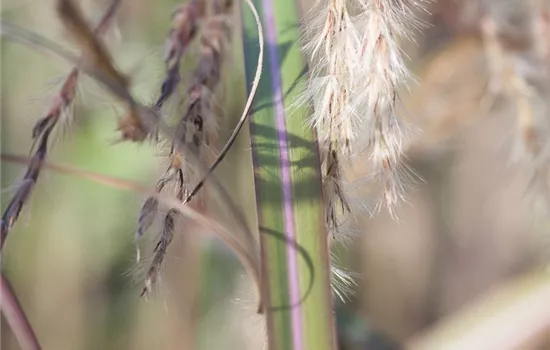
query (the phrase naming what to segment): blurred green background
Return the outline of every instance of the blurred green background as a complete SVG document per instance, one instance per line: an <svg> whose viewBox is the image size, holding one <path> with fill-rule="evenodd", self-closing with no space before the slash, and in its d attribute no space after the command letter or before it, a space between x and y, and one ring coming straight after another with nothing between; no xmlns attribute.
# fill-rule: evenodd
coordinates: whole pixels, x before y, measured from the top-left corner
<svg viewBox="0 0 550 350"><path fill-rule="evenodd" d="M398 210L399 223L383 212L371 217L367 212L350 219L357 234L351 244L335 247L340 263L356 274L357 286L345 304L336 304L341 349L399 349L402 342L459 309L503 281L545 261L548 254L547 220L536 215L526 200L527 178L522 169L510 164L514 113L506 108L490 114L480 106L486 90L488 73L478 33L457 19L457 0L431 4L430 26L418 37L416 45L406 46L412 68L420 83L403 92L403 115L423 133L412 131L409 163L424 180L408 190L408 202ZM235 257L219 241L208 238L202 227L189 226L178 233L168 252L162 287L150 301L139 297L143 282L131 274L135 269L134 231L143 196L110 188L77 178L44 171L31 199L9 237L2 258L2 270L9 277L45 349L263 349L263 321L255 313L254 288ZM73 121L57 134L49 155L50 162L68 163L84 169L153 185L163 171L165 150L127 143L111 144L116 138L116 117L123 115L119 105L94 82L84 77L71 117ZM70 66L64 61L2 38L1 67L2 152L28 154L32 126L43 112ZM145 103L155 99L163 74L163 44L170 25L170 15L178 1L126 0L106 40L119 67L132 76L134 94ZM220 140L226 139L241 111L245 94L238 11L236 11L232 57L225 62L223 83L216 96L220 121ZM216 175L244 210L251 226L255 226L254 194L248 136L246 129ZM53 1L3 0L1 17L71 47L54 14ZM2 163L2 209L4 209L25 169L19 165ZM19 349L6 323L2 322L2 349ZM97 20L102 11L101 1L82 1L87 13ZM348 177L359 180L368 170L366 164L358 163ZM196 50L190 50L183 69L190 72L197 59ZM542 338L526 349L549 349ZM361 192L356 199L369 203L373 198Z"/></svg>

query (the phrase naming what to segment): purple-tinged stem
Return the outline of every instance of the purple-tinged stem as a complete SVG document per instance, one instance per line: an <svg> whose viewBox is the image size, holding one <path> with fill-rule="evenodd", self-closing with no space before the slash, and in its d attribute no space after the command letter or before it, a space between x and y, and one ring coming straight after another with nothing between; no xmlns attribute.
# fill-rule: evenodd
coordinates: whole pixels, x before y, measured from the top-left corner
<svg viewBox="0 0 550 350"><path fill-rule="evenodd" d="M1 273L0 288L0 308L3 314L20 346L24 350L40 350L41 347L35 334L22 308L8 279Z"/></svg>

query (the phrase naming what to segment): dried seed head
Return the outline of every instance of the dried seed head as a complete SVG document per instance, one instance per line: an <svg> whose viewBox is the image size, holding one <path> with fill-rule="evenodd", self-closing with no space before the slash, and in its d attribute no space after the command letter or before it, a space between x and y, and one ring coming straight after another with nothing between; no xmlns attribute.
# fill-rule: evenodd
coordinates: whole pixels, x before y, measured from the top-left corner
<svg viewBox="0 0 550 350"><path fill-rule="evenodd" d="M135 236L136 241L140 239L144 235L145 231L150 228L154 220L154 215L158 208L158 200L153 197L148 197L142 206L139 216L138 221L139 225L136 231Z"/></svg>
<svg viewBox="0 0 550 350"><path fill-rule="evenodd" d="M311 99L313 110L309 123L316 128L323 157L323 178L327 207L327 223L330 231L335 225L335 203L340 203L346 212L350 209L341 191L343 169L350 159L367 152L373 166L373 178L383 187L382 201L393 215L393 209L403 198L402 174L405 167L401 164L405 124L396 114L399 85L405 83L409 76L398 41L401 37L410 38L412 30L421 25L413 16L413 7L421 7L420 1L389 0L318 0L313 8L307 21L304 39L304 50L309 58L311 76L305 98Z"/></svg>
<svg viewBox="0 0 550 350"><path fill-rule="evenodd" d="M398 42L400 38L411 36L411 29L419 25L412 15L411 5L420 6L420 2L411 2L403 0L359 0L362 12L359 16L359 21L362 33L361 42L360 60L364 68L360 70L359 74L361 81L357 91L361 92L356 100L356 108L363 112L363 131L367 137L367 143L375 174L383 188L383 201L386 207L393 213L393 209L403 198L403 185L400 178L400 172L403 149L403 120L396 115L396 105L398 101L398 91L399 85L405 83L409 76Z"/></svg>
<svg viewBox="0 0 550 350"><path fill-rule="evenodd" d="M359 34L348 11L349 1L345 0L317 1L310 12L306 23L303 49L309 59L310 71L310 78L306 94L299 103L310 100L314 109L308 123L316 129L321 153L323 190L325 205L325 222L329 234L336 235L339 227L339 216L350 211L341 189L342 175L341 162L352 154L352 142L356 135L358 117L351 105L355 87L352 76L353 70L357 65L358 54Z"/></svg>
<svg viewBox="0 0 550 350"><path fill-rule="evenodd" d="M161 108L166 100L173 94L180 80L180 65L181 59L197 33L199 20L204 16L204 1L195 0L180 6L175 10L172 16L172 27L167 38L165 53L166 76L161 86L161 93L156 103L156 108Z"/></svg>
<svg viewBox="0 0 550 350"><path fill-rule="evenodd" d="M170 152L170 164L157 185L157 192L161 191L169 184L174 184L177 198L182 201L187 197L192 187L201 180L202 166L196 163L204 161L206 148L211 146L211 142L217 132L217 123L213 107L213 92L220 83L222 66L227 50L230 32L227 20L220 15L229 11L231 2L222 0L214 9L214 13L203 20L203 30L199 47L200 53L199 62L192 75L191 82L187 90L185 110L176 128ZM198 19L206 16L203 1L193 1L176 10L174 26L169 36L169 48L166 61L167 67L167 77L163 84L161 96L157 102L157 108L161 106L163 101L172 93L174 87L167 85L179 82L179 66L184 50L190 43L198 29ZM174 213L170 211L164 218L163 233L159 239L155 255L149 269L145 291L150 289L154 284L170 241L164 233L173 232ZM149 221L155 217L145 202L142 208L142 214L146 212ZM143 225L141 213L138 230L141 235L147 228ZM202 205L201 197L190 205ZM156 206L153 211L158 211Z"/></svg>
<svg viewBox="0 0 550 350"><path fill-rule="evenodd" d="M323 1L318 1L310 12L310 18L305 29L304 44L304 50L309 58L311 69L311 77L306 97L312 101L314 112L310 119L310 125L316 128L320 144L324 147L330 146L334 149L345 154L351 154L351 141L356 135L358 116L352 107L351 101L355 88L353 78L354 70L357 66L358 56L357 48L359 41L359 33L348 12L348 0L336 0L327 2Z"/></svg>
<svg viewBox="0 0 550 350"><path fill-rule="evenodd" d="M34 141L32 148L34 150L36 143L38 146L32 157L25 175L16 193L3 214L1 228L2 246L9 231L16 221L23 207L30 196L33 188L37 182L44 161L47 155L49 138L62 116L70 107L76 95L79 72L75 67L65 79L58 94L53 100L51 105L45 115L37 121L32 131L32 137ZM104 34L115 13L121 1L117 0L110 4L110 5L91 35L100 34ZM70 16L75 9L70 3L65 4L63 1L58 4L60 13L64 16ZM82 19L82 17L74 19L77 21Z"/></svg>
<svg viewBox="0 0 550 350"><path fill-rule="evenodd" d="M540 27L544 26L545 6L534 0L525 3L519 8L500 7L495 4L487 7L487 13L481 23L481 31L491 78L488 92L492 98L500 97L503 103L511 106L516 118L516 144L515 161L520 162L530 177L531 194L544 199L540 202L547 205L550 191L549 173L550 169L550 144L547 136L550 132L550 124L547 118L550 108L545 98L550 90L548 79L550 71L550 64L544 48L548 43L546 35L540 36Z"/></svg>
<svg viewBox="0 0 550 350"><path fill-rule="evenodd" d="M163 229L156 245L153 251L154 255L147 271L147 275L144 288L141 295L150 296L153 287L159 279L160 275L161 267L165 257L167 249L172 240L174 235L175 223L176 218L179 216L179 212L172 208L166 215L164 220Z"/></svg>

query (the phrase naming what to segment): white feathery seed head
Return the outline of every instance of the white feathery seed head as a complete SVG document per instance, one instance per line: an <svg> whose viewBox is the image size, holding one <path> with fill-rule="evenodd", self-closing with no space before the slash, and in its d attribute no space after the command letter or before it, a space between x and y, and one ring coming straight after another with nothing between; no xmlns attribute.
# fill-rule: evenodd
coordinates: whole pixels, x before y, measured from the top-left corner
<svg viewBox="0 0 550 350"><path fill-rule="evenodd" d="M374 174L382 187L383 195L383 202L393 216L393 208L403 200L403 185L401 180L402 168L401 162L403 150L404 128L404 122L396 113L399 85L407 81L409 74L398 42L401 37L411 38L411 30L421 24L413 18L411 6L420 6L419 2L413 2L401 0L358 0L362 10L358 22L362 34L361 38L360 57L363 68L359 71L361 87L357 90L362 93L356 99L357 109L363 113L362 122L362 131L367 139L367 151L372 162Z"/></svg>
<svg viewBox="0 0 550 350"><path fill-rule="evenodd" d="M400 38L412 39L412 31L422 25L414 16L414 8L423 10L422 1L402 0L317 0L306 21L303 49L309 59L310 78L305 98L312 103L313 112L308 123L317 130L321 152L328 232L337 230L335 217L350 211L342 190L342 173L349 160L365 154L372 164L373 173L370 177L382 188L381 202L393 213L394 207L403 200L403 188L402 177L406 168L401 163L405 124L396 113L399 86L410 78L399 43Z"/></svg>
<svg viewBox="0 0 550 350"><path fill-rule="evenodd" d="M309 58L311 67L309 84L306 96L312 103L314 111L310 119L310 125L317 129L320 144L325 148L331 147L347 155L351 152L350 144L356 133L359 115L353 110L351 100L355 93L353 74L359 63L358 47L360 38L352 17L348 10L349 0L318 0L310 12L310 18L305 29L304 44L304 51Z"/></svg>

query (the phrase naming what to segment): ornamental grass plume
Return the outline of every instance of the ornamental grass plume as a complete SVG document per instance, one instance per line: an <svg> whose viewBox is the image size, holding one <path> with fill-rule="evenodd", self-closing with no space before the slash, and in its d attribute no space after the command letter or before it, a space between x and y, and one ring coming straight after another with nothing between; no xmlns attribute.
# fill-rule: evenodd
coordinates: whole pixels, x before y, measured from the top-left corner
<svg viewBox="0 0 550 350"><path fill-rule="evenodd" d="M486 6L485 13L480 25L489 70L492 74L488 89L488 96L492 101L498 99L513 110L515 121L514 141L515 145L514 161L522 165L529 174L531 187L530 194L544 200L536 202L547 207L550 194L548 179L550 172L549 144L547 135L550 131L550 125L547 118L550 108L545 98L550 91L548 80L550 76L550 66L548 33L543 34L544 28L548 28L548 4L544 1L533 0L526 2L507 1L502 3L490 3Z"/></svg>
<svg viewBox="0 0 550 350"><path fill-rule="evenodd" d="M399 85L407 81L409 74L398 42L400 38L412 39L412 29L420 27L420 22L415 19L412 12L414 8L423 8L420 1L394 0L359 0L362 12L358 17L362 24L361 31L360 61L364 68L361 72L357 91L359 95L355 106L364 114L361 131L368 135L367 143L375 177L381 184L384 204L393 216L395 206L403 199L404 185L407 175L401 163L403 151L403 130L405 126L403 119L396 114L396 105L399 100L398 91Z"/></svg>
<svg viewBox="0 0 550 350"><path fill-rule="evenodd" d="M314 112L310 119L310 125L315 128L317 132L320 151L323 181L323 189L325 201L325 222L328 233L335 236L340 225L339 216L349 212L349 207L343 191L341 162L352 153L352 145L360 118L352 108L351 99L354 91L353 70L357 67L358 57L357 47L359 43L359 35L348 11L348 0L336 0L334 1L317 1L310 13L306 23L304 39L305 44L303 48L310 61L310 77L305 101L310 98Z"/></svg>
<svg viewBox="0 0 550 350"><path fill-rule="evenodd" d="M404 199L404 182L409 180L406 168L402 163L403 144L405 124L396 113L399 86L407 81L409 75L398 41L402 38L412 39L412 30L419 27L420 22L414 18L413 11L423 6L420 1L366 0L317 0L305 23L304 50L309 59L311 75L306 97L311 100L313 107L310 123L316 129L319 139L323 171L323 185L326 204L326 222L329 232L336 233L341 223L340 217L350 212L350 204L343 190L344 183L343 172L352 159L367 154L372 166L373 172L371 176L382 189L382 200L376 207L386 206L393 216L396 205Z"/></svg>

